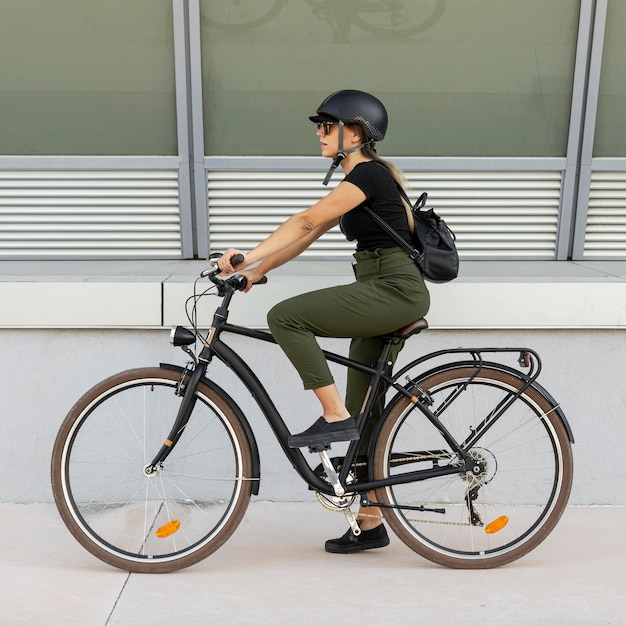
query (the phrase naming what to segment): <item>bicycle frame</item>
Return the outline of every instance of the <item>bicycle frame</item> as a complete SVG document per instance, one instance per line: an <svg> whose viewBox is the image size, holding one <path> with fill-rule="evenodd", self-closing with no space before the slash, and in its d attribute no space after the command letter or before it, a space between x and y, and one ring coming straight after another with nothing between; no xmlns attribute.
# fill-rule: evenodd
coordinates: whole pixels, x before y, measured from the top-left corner
<svg viewBox="0 0 626 626"><path fill-rule="evenodd" d="M428 354L414 361L390 377L384 371L391 348L396 338L389 336L375 368L323 349L324 355L329 361L364 372L371 377L369 394L356 423L360 434L365 429L366 417L370 415L380 388L383 382L411 401L433 425L464 463L464 467L452 464L398 474L384 479L360 481L346 486L348 475L357 453L358 440L349 444L338 478L340 483L347 491L364 493L377 488L423 480L470 470L474 461L466 451L480 437L529 386L533 385L541 369L540 357L533 350L522 348L449 349ZM451 363L447 366L471 365L476 371L474 378L486 364L482 357L482 352L519 352L519 363L531 369L528 374L496 364L515 373L526 382L521 389L507 397L482 420L469 440L458 443L438 418L463 390L458 388L435 414L428 407L428 396L422 393L417 397L412 390L417 386L410 376L405 387L397 380L413 368L429 360L448 354L471 354L472 361ZM210 330L198 358L198 362L189 379L184 385L183 400L173 427L164 445L146 469L146 474L164 461L182 434L193 409L196 388L204 377L214 355L231 369L247 388L267 420L284 452L300 476L312 489L328 495L335 494L332 484L317 475L307 462L301 449L288 447L288 439L291 433L264 386L244 360L221 339L222 331L275 344L276 342L270 333L227 323L228 309L234 288L224 290L222 304L216 310Z"/></svg>
<svg viewBox="0 0 626 626"><path fill-rule="evenodd" d="M211 349L216 356L234 371L254 398L267 420L284 452L300 475L311 488L326 494L334 494L333 490L329 483L317 476L306 461L301 449L289 447L287 442L291 433L259 379L241 357L218 338L212 342ZM371 376L372 381L366 404L356 421L359 434L363 432L366 418L371 412L380 384L384 381L401 393L411 398L415 397L384 372L385 364L392 345L390 341L385 347L375 369L371 367L337 354L324 350L324 354L328 360L347 367L352 367ZM459 472L459 467L453 469L448 467L408 473L381 480L358 483L358 491L365 492L375 488L393 484L398 484ZM272 336L267 333L225 323L221 331L224 331L261 340L271 343L276 343ZM358 441L350 442L339 477L340 482L344 485L352 463L356 456ZM464 459L466 455L459 447L443 425L439 424L438 429ZM431 414L425 407L421 407Z"/></svg>

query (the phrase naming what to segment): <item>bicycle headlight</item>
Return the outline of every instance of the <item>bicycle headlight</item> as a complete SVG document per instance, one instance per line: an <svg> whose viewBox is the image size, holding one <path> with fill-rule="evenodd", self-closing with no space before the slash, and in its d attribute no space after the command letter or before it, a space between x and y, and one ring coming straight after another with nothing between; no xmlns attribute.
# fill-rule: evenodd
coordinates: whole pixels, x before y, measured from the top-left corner
<svg viewBox="0 0 626 626"><path fill-rule="evenodd" d="M172 327L170 334L170 342L172 345L177 347L190 345L195 342L196 338L193 332L181 326Z"/></svg>

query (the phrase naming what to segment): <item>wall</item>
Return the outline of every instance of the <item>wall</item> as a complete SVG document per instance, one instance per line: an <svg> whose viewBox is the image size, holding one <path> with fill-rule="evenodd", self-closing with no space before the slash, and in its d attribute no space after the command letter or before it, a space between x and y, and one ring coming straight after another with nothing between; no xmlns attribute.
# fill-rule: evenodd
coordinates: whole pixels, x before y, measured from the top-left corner
<svg viewBox="0 0 626 626"><path fill-rule="evenodd" d="M143 286L167 295L169 289L189 295L193 287L186 275L197 275L200 265L179 266L182 275L174 275L169 264L139 267L142 280L117 266L115 277L95 276L96 265L89 276L58 279L59 265L48 264L49 282L10 275L0 283L3 311L0 315L0 401L4 440L4 479L0 485L0 502L50 502L49 465L54 437L62 419L81 394L101 379L123 369L167 362L183 364L186 355L168 345L168 324L182 322L182 300L177 297L178 307L163 301L160 309L149 298L134 302L131 294L142 293ZM604 280L589 281L569 275L526 281L491 263L492 282L471 275L471 266L464 266L466 274L450 285L433 288L434 304L429 316L433 328L410 341L401 356L402 363L427 351L456 346L528 346L540 351L544 368L539 382L561 403L575 435L575 476L571 504L625 505L626 460L610 444L626 440L624 336L626 305L626 267L613 266L622 276L604 274ZM217 382L228 388L248 416L256 432L262 460L261 498L271 500L309 500L313 497L285 459L253 401L225 368L216 363L210 371ZM293 431L306 427L318 414L312 394L301 391L301 384L277 347L253 346L248 340L233 336L232 343L259 373ZM268 286L239 297L232 321L262 319L273 284L276 294L310 287L320 276L299 277L298 284L279 274ZM111 327L78 328L79 321L103 316L104 303L108 303ZM20 305L30 328L7 327L6 314L17 315ZM66 312L65 322L57 316L54 328L36 328L42 320L51 319L63 308ZM506 328L513 314L526 319L530 328ZM173 318L165 323L140 325L142 309L153 319ZM344 340L327 340L324 345L339 352L346 347ZM455 319L459 325L464 318L483 328L453 328ZM539 320L551 320L551 328L540 328ZM598 300L603 288L611 291L603 301ZM115 298L116 291L125 282L127 289ZM124 329L124 315L114 313L125 310L128 329ZM572 328L572 319L578 317L580 328ZM73 265L76 272L85 272L86 267ZM338 382L343 385L343 377L338 370ZM564 322L558 326L559 311ZM89 300L76 296L81 291ZM325 281L343 279L338 275Z"/></svg>
<svg viewBox="0 0 626 626"><path fill-rule="evenodd" d="M49 468L52 445L58 427L75 400L92 385L108 375L130 367L155 365L162 361L184 364L183 353L168 345L168 331L72 330L0 330L2 389L0 403L3 415L4 453L4 479L0 487L0 502L50 502ZM614 452L614 442L626 441L625 398L624 331L444 331L430 330L410 341L402 356L403 361L428 350L469 345L525 345L538 349L544 360L544 370L540 381L561 404L568 418L576 440L574 447L575 473L571 504L625 504L626 458ZM302 480L295 474L275 441L255 404L241 387L237 387L223 366L216 364L210 373L219 384L226 385L246 413L257 435L262 465L261 500L307 500L314 498ZM263 375L263 381L274 394L289 426L296 430L306 427L318 414L312 394L304 392L286 360L277 350L247 346L243 338L233 337L233 343ZM325 344L342 350L346 342L334 340Z"/></svg>

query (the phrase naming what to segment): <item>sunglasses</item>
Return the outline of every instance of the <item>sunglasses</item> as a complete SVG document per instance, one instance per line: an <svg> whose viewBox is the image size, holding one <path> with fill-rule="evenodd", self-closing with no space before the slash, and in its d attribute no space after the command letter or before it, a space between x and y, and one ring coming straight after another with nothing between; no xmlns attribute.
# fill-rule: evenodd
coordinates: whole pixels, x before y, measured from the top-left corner
<svg viewBox="0 0 626 626"><path fill-rule="evenodd" d="M324 122L317 122L316 125L319 132L320 128L322 130L324 135L328 135L331 131L332 127L338 124L338 122L326 121L322 121Z"/></svg>

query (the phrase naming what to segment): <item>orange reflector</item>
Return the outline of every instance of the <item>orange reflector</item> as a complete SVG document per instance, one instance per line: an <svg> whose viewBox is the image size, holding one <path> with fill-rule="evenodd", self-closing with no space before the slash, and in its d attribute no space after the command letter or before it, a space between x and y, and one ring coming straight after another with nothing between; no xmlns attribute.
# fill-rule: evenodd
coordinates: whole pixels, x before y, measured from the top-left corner
<svg viewBox="0 0 626 626"><path fill-rule="evenodd" d="M180 526L180 520L173 520L157 529L155 535L160 538L165 538L173 534L179 530Z"/></svg>
<svg viewBox="0 0 626 626"><path fill-rule="evenodd" d="M497 518L485 526L485 532L491 534L498 532L504 528L508 524L509 518L506 516L502 516Z"/></svg>

